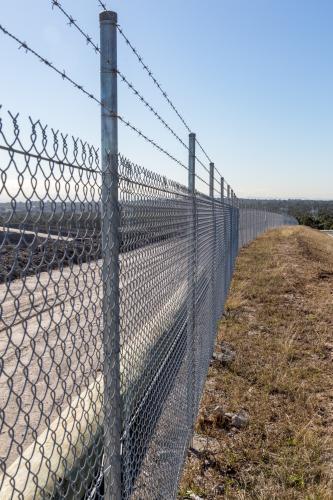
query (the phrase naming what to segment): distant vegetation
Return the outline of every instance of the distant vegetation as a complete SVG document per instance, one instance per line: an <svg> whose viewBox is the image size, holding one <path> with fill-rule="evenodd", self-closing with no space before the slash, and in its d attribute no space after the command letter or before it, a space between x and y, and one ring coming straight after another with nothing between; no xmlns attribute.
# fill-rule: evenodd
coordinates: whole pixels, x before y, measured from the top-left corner
<svg viewBox="0 0 333 500"><path fill-rule="evenodd" d="M86 230L89 229L100 232L100 208L97 203L89 204L69 204L65 208L61 203L52 205L46 201L42 210L37 202L33 202L28 214L24 203L17 202L15 210L15 214L11 215L12 209L10 203L0 203L0 225L6 225L9 219L12 226L23 222L27 229L29 225L36 224L39 229L53 227L59 228L61 226L62 231L72 231L76 232L78 228ZM273 200L242 199L243 206L251 207L264 208L270 211L290 215L296 218L301 225L306 225L318 229L333 230L333 200L324 201L324 200L273 199ZM127 218L132 218L135 212L136 211L122 214ZM156 209L154 205L151 205L152 212ZM131 220L132 225L135 220Z"/></svg>
<svg viewBox="0 0 333 500"><path fill-rule="evenodd" d="M273 212L284 213L293 216L298 220L299 224L304 225L321 230L333 230L333 200L329 201L315 200L296 200L291 199L287 200L245 200L245 202L258 204L257 206L265 208Z"/></svg>
<svg viewBox="0 0 333 500"><path fill-rule="evenodd" d="M313 216L306 214L299 216L298 219L299 223L305 225L321 230L333 230L333 215L329 214L325 212L319 212L317 216Z"/></svg>

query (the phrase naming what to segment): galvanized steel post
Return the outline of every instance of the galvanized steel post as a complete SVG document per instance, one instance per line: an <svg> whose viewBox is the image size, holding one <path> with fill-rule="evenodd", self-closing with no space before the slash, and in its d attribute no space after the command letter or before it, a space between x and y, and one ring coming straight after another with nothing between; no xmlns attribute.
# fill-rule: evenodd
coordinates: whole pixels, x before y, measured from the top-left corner
<svg viewBox="0 0 333 500"><path fill-rule="evenodd" d="M230 278L231 280L233 270L234 260L234 251L235 231L234 212L234 193L232 188L231 190L230 196L231 206L231 257L230 274Z"/></svg>
<svg viewBox="0 0 333 500"><path fill-rule="evenodd" d="M211 199L214 197L214 163L210 163L210 173L209 190L209 195Z"/></svg>
<svg viewBox="0 0 333 500"><path fill-rule="evenodd" d="M121 430L120 358L119 305L119 225L118 188L118 135L117 100L117 13L104 10L100 15L100 70L101 92L101 149L102 171L102 239L103 275L103 336L104 358L104 457L103 461L104 475L104 499L109 500L120 500L122 496L121 473Z"/></svg>
<svg viewBox="0 0 333 500"><path fill-rule="evenodd" d="M213 307L212 316L213 323L212 326L213 332L212 338L214 342L215 335L217 315L216 310L217 309L216 304L216 260L217 262L216 254L217 246L216 223L216 215L214 193L214 172L215 168L214 163L210 162L210 176L209 191L212 204L212 212L213 234L213 238L212 261L212 309ZM214 344L212 344L211 349L213 351Z"/></svg>
<svg viewBox="0 0 333 500"><path fill-rule="evenodd" d="M220 190L222 207L223 221L223 237L222 242L223 248L222 252L223 264L223 303L225 302L227 294L227 289L226 266L226 257L227 253L226 242L227 237L226 214L225 199L224 195L225 183L223 176L220 179Z"/></svg>
<svg viewBox="0 0 333 500"><path fill-rule="evenodd" d="M228 232L227 239L227 262L228 260L227 269L227 279L228 285L229 287L230 277L230 264L231 256L230 258L231 250L231 233L232 229L231 225L232 221L231 215L230 194L230 186L228 183L227 188L227 197L228 217L228 228L227 234Z"/></svg>
<svg viewBox="0 0 333 500"><path fill-rule="evenodd" d="M196 389L196 364L195 323L196 291L197 241L196 201L195 188L195 153L196 137L195 133L189 133L189 140L188 181L188 187L190 199L188 218L189 242L189 255L188 278L188 301L187 310L188 314L187 333L187 345L189 373L188 396L188 403L190 430L190 436L192 436L195 414L195 409L196 403L195 399Z"/></svg>
<svg viewBox="0 0 333 500"><path fill-rule="evenodd" d="M237 255L239 250L240 244L240 201L236 195L235 196L236 209L237 225L237 249L236 247Z"/></svg>

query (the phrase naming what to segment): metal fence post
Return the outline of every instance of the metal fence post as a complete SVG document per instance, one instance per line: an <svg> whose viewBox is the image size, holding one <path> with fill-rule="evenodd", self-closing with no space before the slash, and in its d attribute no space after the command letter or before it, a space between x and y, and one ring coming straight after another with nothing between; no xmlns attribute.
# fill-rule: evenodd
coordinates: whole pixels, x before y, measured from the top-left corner
<svg viewBox="0 0 333 500"><path fill-rule="evenodd" d="M214 197L214 163L210 163L210 173L209 190L209 195L211 199Z"/></svg>
<svg viewBox="0 0 333 500"><path fill-rule="evenodd" d="M234 193L232 188L231 190L231 258L230 275L230 279L231 281L233 271L234 261L235 256L234 255L235 234L235 229L234 210Z"/></svg>
<svg viewBox="0 0 333 500"><path fill-rule="evenodd" d="M195 151L196 137L195 133L190 133L189 136L188 187L190 199L188 229L189 227L189 257L188 280L188 307L187 344L189 369L188 372L189 377L188 384L188 401L190 432L190 436L192 436L195 415L196 395L196 347L195 330L196 274L197 259L196 255L197 241L196 207L195 184Z"/></svg>
<svg viewBox="0 0 333 500"><path fill-rule="evenodd" d="M228 183L227 188L227 200L229 217L228 236L227 258L227 273L228 278L227 283L228 281L228 286L229 288L230 280L230 265L231 255L230 257L231 252L230 249L231 245L231 241L232 221L231 211L230 198L230 186Z"/></svg>
<svg viewBox="0 0 333 500"><path fill-rule="evenodd" d="M236 250L238 256L238 254L240 243L240 201L237 196L235 196L236 210L237 229L237 241Z"/></svg>
<svg viewBox="0 0 333 500"><path fill-rule="evenodd" d="M214 346L214 342L216 325L217 314L216 309L217 309L216 304L217 303L216 299L216 262L217 258L216 253L217 240L216 233L216 215L214 195L214 172L215 168L214 163L210 162L210 173L209 192L211 200L212 206L212 212L213 234L213 238L212 261L212 307L213 311L212 320L213 318L212 333L213 333L212 340L213 344L212 347Z"/></svg>
<svg viewBox="0 0 333 500"><path fill-rule="evenodd" d="M223 247L222 254L223 263L222 261L223 271L223 303L224 305L226 299L227 293L227 289L226 266L226 233L227 235L226 226L226 212L225 207L224 186L225 182L223 177L221 177L220 180L220 191L222 207L223 219L223 236L222 243Z"/></svg>
<svg viewBox="0 0 333 500"><path fill-rule="evenodd" d="M105 11L100 14L100 55L101 97L101 145L102 167L102 245L103 267L103 336L104 360L104 498L108 500L120 500L122 495L121 476L121 407L120 384L120 345L119 322L119 224L118 189L118 132L117 109L117 16L115 12Z"/></svg>

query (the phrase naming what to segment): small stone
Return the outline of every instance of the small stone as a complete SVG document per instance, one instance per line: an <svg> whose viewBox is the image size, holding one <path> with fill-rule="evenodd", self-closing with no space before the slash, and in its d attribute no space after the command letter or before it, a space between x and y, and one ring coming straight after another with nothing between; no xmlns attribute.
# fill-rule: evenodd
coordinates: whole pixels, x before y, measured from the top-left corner
<svg viewBox="0 0 333 500"><path fill-rule="evenodd" d="M226 342L222 342L221 345L221 352L219 352L215 351L213 355L213 359L220 362L223 366L228 366L235 360L236 354Z"/></svg>
<svg viewBox="0 0 333 500"><path fill-rule="evenodd" d="M213 354L213 360L218 361L220 361L222 363L223 358L223 354L219 352L216 352L216 350Z"/></svg>
<svg viewBox="0 0 333 500"><path fill-rule="evenodd" d="M192 438L192 444L191 448L196 452L200 453L206 450L207 448L207 438L198 434L194 433L193 437Z"/></svg>
<svg viewBox="0 0 333 500"><path fill-rule="evenodd" d="M192 438L192 444L191 449L197 454L207 451L213 452L214 453L218 451L219 451L220 447L219 442L217 439L206 436L203 436L196 433L195 432Z"/></svg>
<svg viewBox="0 0 333 500"><path fill-rule="evenodd" d="M224 341L222 341L221 344L221 350L225 357L229 359L229 363L235 360L236 354L234 350L233 346Z"/></svg>
<svg viewBox="0 0 333 500"><path fill-rule="evenodd" d="M248 425L249 421L249 417L248 413L243 410L240 410L237 414L233 414L231 420L231 426L236 428L239 429L244 428Z"/></svg>
<svg viewBox="0 0 333 500"><path fill-rule="evenodd" d="M223 494L225 491L225 486L223 485L219 485L215 486L214 490L214 494Z"/></svg>

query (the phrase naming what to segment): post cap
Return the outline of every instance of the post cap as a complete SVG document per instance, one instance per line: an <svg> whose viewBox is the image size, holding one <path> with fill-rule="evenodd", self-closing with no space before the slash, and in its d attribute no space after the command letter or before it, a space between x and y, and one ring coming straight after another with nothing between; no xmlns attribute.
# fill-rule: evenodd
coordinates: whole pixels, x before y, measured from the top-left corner
<svg viewBox="0 0 333 500"><path fill-rule="evenodd" d="M113 11L104 11L100 13L99 18L100 22L106 22L117 23L117 13Z"/></svg>

